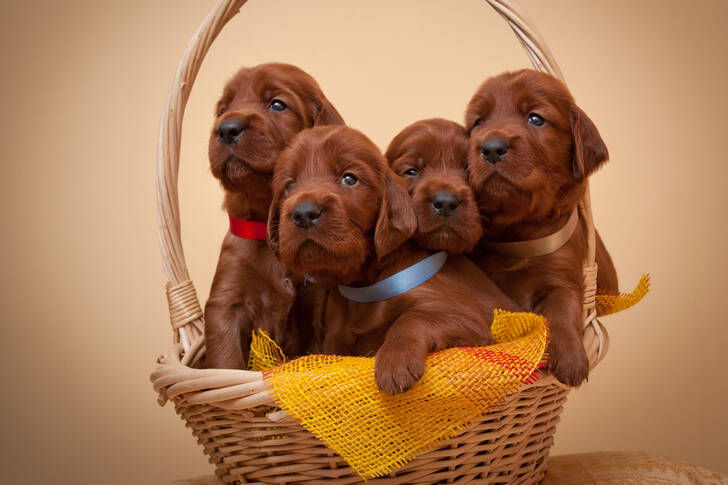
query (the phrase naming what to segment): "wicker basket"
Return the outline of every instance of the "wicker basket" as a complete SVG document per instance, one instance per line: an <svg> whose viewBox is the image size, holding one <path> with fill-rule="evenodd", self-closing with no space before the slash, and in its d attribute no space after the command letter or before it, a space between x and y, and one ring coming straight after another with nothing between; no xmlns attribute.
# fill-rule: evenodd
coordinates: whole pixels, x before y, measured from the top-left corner
<svg viewBox="0 0 728 485"><path fill-rule="evenodd" d="M158 224L174 344L168 353L160 357L151 378L161 405L170 399L216 468L217 475L226 483L316 483L339 484L362 482L361 478L335 453L284 412L277 411L259 372L197 368L204 357L203 314L186 266L181 244L177 184L182 119L189 93L205 54L222 28L238 11L246 0L221 0L194 35L178 68L161 122L158 150ZM414 459L395 473L369 481L385 484L416 483L537 483L543 478L555 428L569 389L550 376L545 376L535 384L527 385L460 434ZM594 302L596 287L595 239L588 189L579 209L588 227L588 254L584 269L585 286L584 307L584 343L592 369L603 357L608 347L607 333L595 317ZM519 7L511 0L486 0L510 25L536 69L563 78L544 41Z"/></svg>

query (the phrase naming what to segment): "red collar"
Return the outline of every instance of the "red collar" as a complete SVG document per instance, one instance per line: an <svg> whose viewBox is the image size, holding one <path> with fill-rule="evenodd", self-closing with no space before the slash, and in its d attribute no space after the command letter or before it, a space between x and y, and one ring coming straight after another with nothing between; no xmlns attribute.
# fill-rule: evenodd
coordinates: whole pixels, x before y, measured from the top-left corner
<svg viewBox="0 0 728 485"><path fill-rule="evenodd" d="M233 216L229 214L230 226L230 232L234 235L245 239L260 240L266 240L267 225L266 222L244 220Z"/></svg>

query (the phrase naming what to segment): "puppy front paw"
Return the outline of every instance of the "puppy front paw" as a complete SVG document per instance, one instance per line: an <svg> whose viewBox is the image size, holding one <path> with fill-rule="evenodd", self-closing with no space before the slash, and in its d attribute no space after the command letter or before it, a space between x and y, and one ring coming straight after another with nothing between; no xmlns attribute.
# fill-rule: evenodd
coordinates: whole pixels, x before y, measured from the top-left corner
<svg viewBox="0 0 728 485"><path fill-rule="evenodd" d="M560 382L572 387L578 387L587 379L589 371L589 365L585 350L581 341L575 339L568 343L562 342L558 344L550 343L548 349L549 356L546 367L548 371L554 375Z"/></svg>
<svg viewBox="0 0 728 485"><path fill-rule="evenodd" d="M375 379L379 389L389 394L393 395L407 391L421 378L425 370L425 363L424 356L418 356L406 351L389 351L383 347L376 353L375 364Z"/></svg>

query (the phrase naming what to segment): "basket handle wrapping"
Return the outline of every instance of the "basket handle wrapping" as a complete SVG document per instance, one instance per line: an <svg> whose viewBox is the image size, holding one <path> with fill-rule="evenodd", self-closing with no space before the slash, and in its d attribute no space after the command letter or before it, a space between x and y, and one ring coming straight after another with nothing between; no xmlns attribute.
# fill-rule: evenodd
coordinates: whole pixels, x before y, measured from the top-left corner
<svg viewBox="0 0 728 485"><path fill-rule="evenodd" d="M181 240L181 232L178 197L178 174L183 115L189 94L205 55L221 30L247 0L220 0L195 33L189 43L177 69L161 120L158 140L157 185L158 228L171 322L173 329L173 344L181 343L182 350L186 352L192 347L200 349L199 342L204 334L203 313L186 265ZM606 332L593 315L596 287L595 234L592 218L588 184L580 207L588 232L588 252L584 267L585 283L584 316L587 324L592 323L585 330L584 341L592 368L605 353L607 341ZM536 70L548 73L562 80L563 76L548 47L538 31L519 5L514 0L486 0L508 23L523 47Z"/></svg>

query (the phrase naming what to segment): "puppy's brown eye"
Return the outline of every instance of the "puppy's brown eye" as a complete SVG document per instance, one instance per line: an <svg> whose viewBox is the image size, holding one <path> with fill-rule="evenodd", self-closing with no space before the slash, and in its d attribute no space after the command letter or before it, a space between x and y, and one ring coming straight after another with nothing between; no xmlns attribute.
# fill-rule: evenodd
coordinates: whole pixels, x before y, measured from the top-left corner
<svg viewBox="0 0 728 485"><path fill-rule="evenodd" d="M528 123L535 126L540 126L544 125L546 120L541 116L535 113L529 113L528 118Z"/></svg>
<svg viewBox="0 0 728 485"><path fill-rule="evenodd" d="M343 184L351 186L355 185L358 181L357 177L350 173L345 173L342 177L341 181Z"/></svg>
<svg viewBox="0 0 728 485"><path fill-rule="evenodd" d="M477 118L473 124L472 128L474 128L481 124L483 120L481 118Z"/></svg>
<svg viewBox="0 0 728 485"><path fill-rule="evenodd" d="M293 181L289 181L285 184L284 189L284 193L288 193L294 186L294 182Z"/></svg>
<svg viewBox="0 0 728 485"><path fill-rule="evenodd" d="M405 176L415 177L419 175L419 170L416 168L410 168L401 173L404 177Z"/></svg>
<svg viewBox="0 0 728 485"><path fill-rule="evenodd" d="M278 99L273 99L270 104L269 107L272 111L279 111L277 112L283 111L288 107L285 103Z"/></svg>

